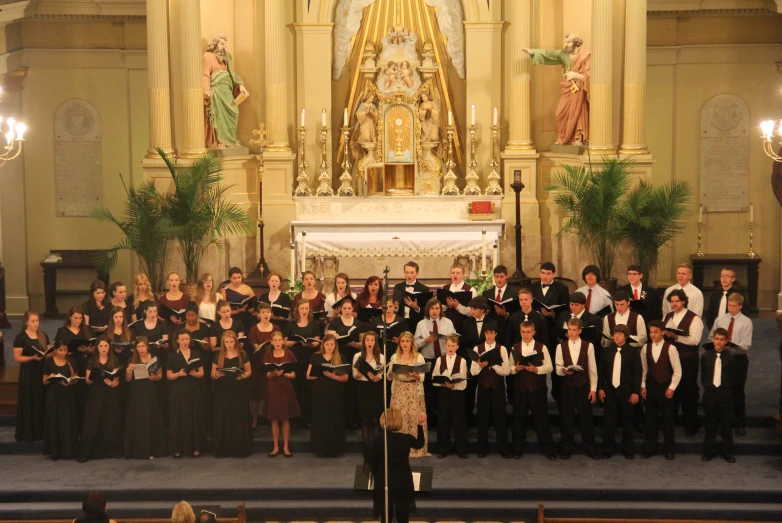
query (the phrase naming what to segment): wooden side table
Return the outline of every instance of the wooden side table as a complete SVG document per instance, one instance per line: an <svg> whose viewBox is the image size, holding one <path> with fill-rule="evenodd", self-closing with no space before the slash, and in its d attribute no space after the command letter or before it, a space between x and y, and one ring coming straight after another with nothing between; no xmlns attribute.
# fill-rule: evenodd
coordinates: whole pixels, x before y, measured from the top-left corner
<svg viewBox="0 0 782 523"><path fill-rule="evenodd" d="M42 262L46 310L44 316L48 318L55 318L58 314L56 302L57 296L66 295L80 295L89 294L89 290L57 290L57 271L63 269L82 269L97 273L97 277L105 283L108 289L109 283L109 274L103 272L95 266L92 260L97 251L89 250L51 250L51 254L59 254L62 258L62 262Z"/></svg>
<svg viewBox="0 0 782 523"><path fill-rule="evenodd" d="M704 289L704 275L706 266L745 266L747 273L747 281L746 285L748 297L746 311L751 314L757 314L759 311L757 304L758 296L759 266L762 260L761 256L750 257L745 254L706 254L700 258L694 254L690 257L693 268L693 284L704 292L710 289Z"/></svg>

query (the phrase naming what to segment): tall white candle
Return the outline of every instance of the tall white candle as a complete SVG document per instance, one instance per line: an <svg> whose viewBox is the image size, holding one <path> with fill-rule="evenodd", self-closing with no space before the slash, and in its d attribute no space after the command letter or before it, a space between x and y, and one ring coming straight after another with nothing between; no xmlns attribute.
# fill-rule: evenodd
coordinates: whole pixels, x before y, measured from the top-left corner
<svg viewBox="0 0 782 523"><path fill-rule="evenodd" d="M699 223L702 223L703 211L703 205L701 204L699 208Z"/></svg>
<svg viewBox="0 0 782 523"><path fill-rule="evenodd" d="M302 244L301 267L301 273L303 274L306 269L306 231L302 231Z"/></svg>
<svg viewBox="0 0 782 523"><path fill-rule="evenodd" d="M347 108L344 109L343 118L343 124L346 128L348 125L349 121L348 116L348 112Z"/></svg>
<svg viewBox="0 0 782 523"><path fill-rule="evenodd" d="M498 126L498 109L496 106L493 111L493 124L494 126Z"/></svg>
<svg viewBox="0 0 782 523"><path fill-rule="evenodd" d="M452 126L453 124L453 114L451 110L449 110L448 113L448 126Z"/></svg>
<svg viewBox="0 0 782 523"><path fill-rule="evenodd" d="M295 283L296 275L296 271L295 248L295 243L291 243L290 246L291 251L290 252L290 260L291 264L290 269L290 286L292 289Z"/></svg>
<svg viewBox="0 0 782 523"><path fill-rule="evenodd" d="M482 229L482 250L481 269L481 273L484 274L486 273L486 229Z"/></svg>
<svg viewBox="0 0 782 523"><path fill-rule="evenodd" d="M754 205L752 202L750 205L750 222L753 223L754 223Z"/></svg>
<svg viewBox="0 0 782 523"><path fill-rule="evenodd" d="M471 109L471 125L474 126L476 125L476 105L474 104L472 104Z"/></svg>
<svg viewBox="0 0 782 523"><path fill-rule="evenodd" d="M306 110L304 109L302 109L301 114L301 121L300 126L303 127L305 126L305 116Z"/></svg>
<svg viewBox="0 0 782 523"><path fill-rule="evenodd" d="M322 126L324 129L327 125L327 114L326 109L323 109L322 112Z"/></svg>
<svg viewBox="0 0 782 523"><path fill-rule="evenodd" d="M499 255L499 242L495 240L494 247L494 265L495 267L499 265L500 264Z"/></svg>

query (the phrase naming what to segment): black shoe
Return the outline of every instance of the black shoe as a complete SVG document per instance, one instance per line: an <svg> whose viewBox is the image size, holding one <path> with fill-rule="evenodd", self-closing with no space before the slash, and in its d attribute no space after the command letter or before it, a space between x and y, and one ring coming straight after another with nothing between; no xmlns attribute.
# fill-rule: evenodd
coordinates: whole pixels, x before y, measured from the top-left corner
<svg viewBox="0 0 782 523"><path fill-rule="evenodd" d="M669 461L671 461L675 459L675 455L672 453L666 453L665 455L665 459Z"/></svg>
<svg viewBox="0 0 782 523"><path fill-rule="evenodd" d="M524 453L518 452L514 452L512 455L513 459L521 459L523 454Z"/></svg>
<svg viewBox="0 0 782 523"><path fill-rule="evenodd" d="M547 459L552 461L557 459L557 455L554 453L550 453L548 454L547 455Z"/></svg>
<svg viewBox="0 0 782 523"><path fill-rule="evenodd" d="M736 463L736 458L732 455L725 455L724 457L725 461L732 464L732 463Z"/></svg>
<svg viewBox="0 0 782 523"><path fill-rule="evenodd" d="M468 458L468 454L465 452L466 453L462 453L458 454L459 458L463 459L467 459Z"/></svg>
<svg viewBox="0 0 782 523"><path fill-rule="evenodd" d="M485 458L486 456L486 452L480 452L477 454L478 458Z"/></svg>
<svg viewBox="0 0 782 523"><path fill-rule="evenodd" d="M693 436L697 434L698 432L698 428L696 427L688 427L687 429L686 427L685 434L687 436Z"/></svg>
<svg viewBox="0 0 782 523"><path fill-rule="evenodd" d="M656 455L656 452L645 452L641 453L641 459L648 459Z"/></svg>
<svg viewBox="0 0 782 523"><path fill-rule="evenodd" d="M597 452L588 452L587 454L589 458L590 458L594 460L600 460L601 458L600 454Z"/></svg>
<svg viewBox="0 0 782 523"><path fill-rule="evenodd" d="M504 459L511 459L511 454L507 452L503 452L505 453L501 453L501 457Z"/></svg>
<svg viewBox="0 0 782 523"><path fill-rule="evenodd" d="M559 458L563 460L569 460L570 458L570 453L560 453Z"/></svg>
<svg viewBox="0 0 782 523"><path fill-rule="evenodd" d="M287 458L291 458L293 457L293 453L284 453L284 457Z"/></svg>
<svg viewBox="0 0 782 523"><path fill-rule="evenodd" d="M713 454L711 455L703 455L701 459L702 461L707 462L713 460L715 456Z"/></svg>
<svg viewBox="0 0 782 523"><path fill-rule="evenodd" d="M740 427L736 429L736 435L741 437L746 436L746 429L742 427Z"/></svg>
<svg viewBox="0 0 782 523"><path fill-rule="evenodd" d="M437 458L442 459L447 457L448 453L438 453Z"/></svg>
<svg viewBox="0 0 782 523"><path fill-rule="evenodd" d="M603 459L610 459L613 455L613 453L611 452L601 452L600 456L602 460Z"/></svg>
<svg viewBox="0 0 782 523"><path fill-rule="evenodd" d="M625 453L625 459L630 460L634 460L635 458L634 454L632 453Z"/></svg>

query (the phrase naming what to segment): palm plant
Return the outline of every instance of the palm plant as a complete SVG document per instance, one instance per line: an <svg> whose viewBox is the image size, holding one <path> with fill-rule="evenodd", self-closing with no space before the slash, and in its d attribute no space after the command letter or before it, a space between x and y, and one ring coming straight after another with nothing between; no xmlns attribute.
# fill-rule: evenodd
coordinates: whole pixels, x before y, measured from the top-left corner
<svg viewBox="0 0 782 523"><path fill-rule="evenodd" d="M99 251L92 262L107 273L116 266L119 252L125 250L133 251L138 257L142 272L148 276L153 291L161 290L163 263L166 254L167 244L170 237L160 205L160 195L151 180L143 183L137 188L127 186L121 174L120 175L127 197L125 203L123 216L118 218L107 208L96 208L91 211L91 216L101 221L112 223L118 227L124 236L114 247Z"/></svg>
<svg viewBox="0 0 782 523"><path fill-rule="evenodd" d="M161 206L166 223L176 241L185 265L187 282L192 283L197 281L201 260L210 246L215 245L221 253L224 249L223 237L231 235L248 234L252 232L252 225L246 212L224 198L230 187L220 183L223 178L220 174L222 167L220 159L205 154L186 166L173 163L160 148L158 152L165 162L174 181L174 191L161 197Z"/></svg>
<svg viewBox="0 0 782 523"><path fill-rule="evenodd" d="M651 278L651 273L657 266L661 248L669 243L684 227L682 219L687 212L692 193L691 187L684 181L673 181L663 185L655 186L645 181L640 181L636 188L629 194L621 209L628 238L635 248L635 263L641 266L643 274Z"/></svg>
<svg viewBox="0 0 782 523"><path fill-rule="evenodd" d="M580 245L588 250L592 260L601 268L601 273L606 280L610 277L619 245L626 234L620 211L620 203L630 185L632 160L626 159L604 158L600 167L593 171L590 161L588 170L585 166L563 166L564 171L553 176L551 184L543 189L547 191L556 191L553 201L566 219L558 235L571 234L577 237Z"/></svg>

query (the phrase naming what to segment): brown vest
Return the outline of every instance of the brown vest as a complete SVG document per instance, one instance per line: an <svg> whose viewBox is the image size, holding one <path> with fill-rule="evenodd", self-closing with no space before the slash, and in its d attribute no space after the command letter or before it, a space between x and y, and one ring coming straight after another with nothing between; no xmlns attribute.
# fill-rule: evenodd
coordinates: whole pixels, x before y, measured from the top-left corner
<svg viewBox="0 0 782 523"><path fill-rule="evenodd" d="M699 345L690 345L682 343L677 340L671 343L678 349L680 360L686 361L698 357L698 349ZM690 327L694 318L698 315L688 309L684 316L676 328L683 331L688 335ZM675 312L671 311L666 315L663 321L665 326L673 317Z"/></svg>
<svg viewBox="0 0 782 523"><path fill-rule="evenodd" d="M571 375L564 375L563 378L565 384L570 387L575 388L590 384L588 373L589 369L588 350L589 342L585 340L581 340L581 345L578 360L576 364L580 365L587 373L576 372ZM569 339L566 339L560 346L565 368L574 364L571 357L569 349Z"/></svg>
<svg viewBox="0 0 782 523"><path fill-rule="evenodd" d="M527 371L523 371L515 375L513 382L517 390L531 392L541 387L546 388L546 374L534 374ZM534 342L534 349L537 354L542 354L544 349L544 345L538 342ZM522 341L513 346L513 349L520 353L521 353L522 347Z"/></svg>
<svg viewBox="0 0 782 523"><path fill-rule="evenodd" d="M627 326L630 332L631 337L637 335L638 314L633 311L629 311L628 321ZM607 316L608 320L609 328L609 333L613 335L613 330L616 325L616 312L612 312Z"/></svg>
<svg viewBox="0 0 782 523"><path fill-rule="evenodd" d="M670 345L668 342L664 342L658 359L655 363L652 353L652 348L653 342L649 341L646 346L647 372L647 376L646 380L647 384L652 380L660 384L668 384L672 381L673 369L670 359L669 353Z"/></svg>
<svg viewBox="0 0 782 523"><path fill-rule="evenodd" d="M455 359L453 368L452 375L457 374L460 372L461 363L462 359L458 354ZM442 355L440 359L440 375L447 371L447 364L446 355Z"/></svg>
<svg viewBox="0 0 782 523"><path fill-rule="evenodd" d="M494 389L503 383L503 377L498 375L489 365L481 370L478 376L478 383L484 388ZM485 343L483 343L478 346L478 352L481 356L486 350ZM500 350L500 345L496 342L494 350Z"/></svg>

